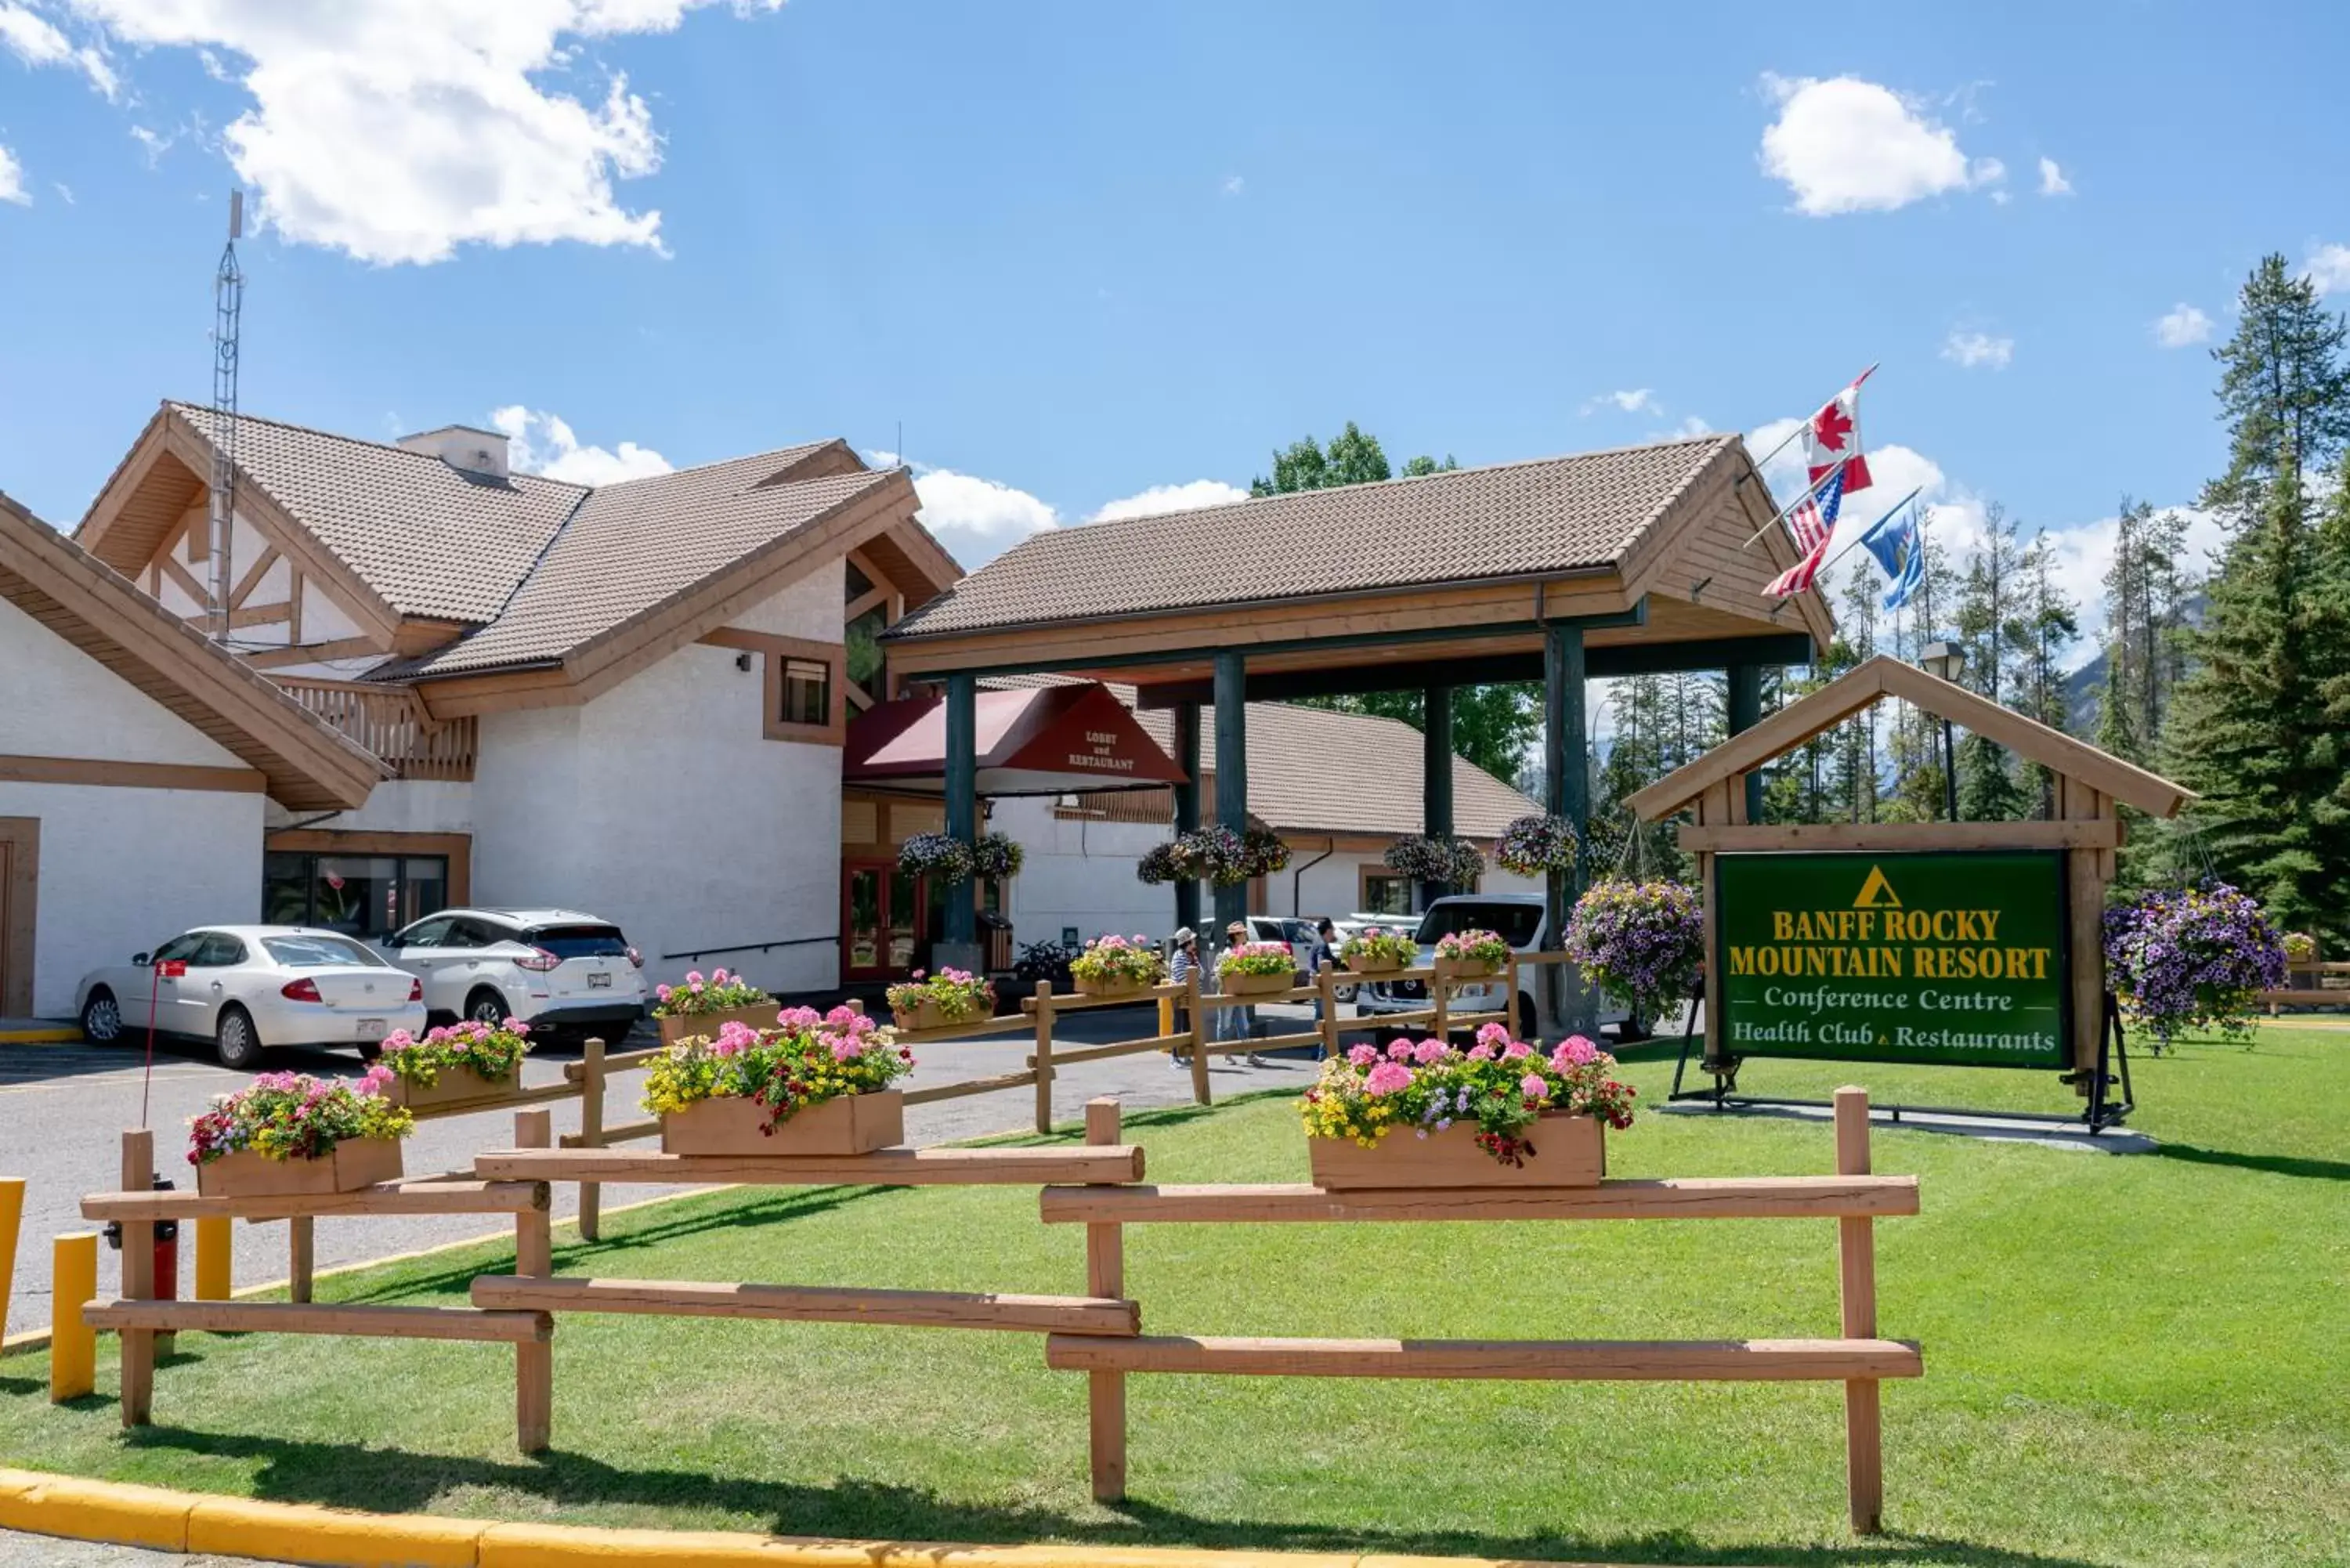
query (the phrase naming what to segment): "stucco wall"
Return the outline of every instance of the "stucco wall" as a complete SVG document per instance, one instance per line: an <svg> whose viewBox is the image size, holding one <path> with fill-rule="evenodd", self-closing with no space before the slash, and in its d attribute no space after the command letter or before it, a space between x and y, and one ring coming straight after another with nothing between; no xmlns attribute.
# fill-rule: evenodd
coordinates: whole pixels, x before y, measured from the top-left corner
<svg viewBox="0 0 2350 1568"><path fill-rule="evenodd" d="M472 805L474 899L484 904L572 906L617 921L644 954L649 980L671 981L691 967L726 966L776 992L833 986L838 968L840 750L763 738L764 671L737 670L734 650L693 644L584 705L484 715ZM812 638L824 627L838 640L840 578L836 564L732 624ZM825 939L802 945L669 960L664 955L797 938Z"/></svg>
<svg viewBox="0 0 2350 1568"><path fill-rule="evenodd" d="M253 919L259 914L264 801L261 794L106 786L0 783L0 816L30 817L40 823L32 1005L40 1016L68 1016L79 975L102 963L119 962L192 924ZM0 754L69 757L98 761L238 767L238 758L11 605L0 601L0 670L6 671L7 694L0 703Z"/></svg>
<svg viewBox="0 0 2350 1568"><path fill-rule="evenodd" d="M473 785L471 782L432 780L389 780L379 783L360 807L312 822L316 813L290 813L272 802L268 823L273 829L286 827L297 819L321 831L359 832L466 833L473 832Z"/></svg>
<svg viewBox="0 0 2350 1568"><path fill-rule="evenodd" d="M1169 837L1168 828L1139 824L1055 819L1049 796L993 801L990 826L1015 837L1024 848L1023 868L1012 886L1009 911L1017 942L1058 940L1065 927L1076 926L1083 940L1111 932L1164 937L1174 929L1174 888L1147 886L1134 877L1134 863L1153 845Z"/></svg>

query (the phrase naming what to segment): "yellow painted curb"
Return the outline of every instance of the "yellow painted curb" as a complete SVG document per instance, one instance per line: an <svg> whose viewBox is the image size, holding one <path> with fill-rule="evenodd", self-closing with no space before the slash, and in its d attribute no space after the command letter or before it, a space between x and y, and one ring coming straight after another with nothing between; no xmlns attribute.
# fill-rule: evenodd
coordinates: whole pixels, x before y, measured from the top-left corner
<svg viewBox="0 0 2350 1568"><path fill-rule="evenodd" d="M83 1037L78 1026L69 1025L49 1028L0 1030L0 1044L72 1044L80 1042Z"/></svg>
<svg viewBox="0 0 2350 1568"><path fill-rule="evenodd" d="M172 1551L290 1561L343 1568L580 1568L628 1564L656 1568L1598 1568L1595 1565L1350 1553L1038 1544L1003 1546L785 1537L743 1532L617 1529L474 1521L427 1515L383 1515L291 1504L192 1495L159 1489L0 1468L0 1529Z"/></svg>
<svg viewBox="0 0 2350 1568"><path fill-rule="evenodd" d="M199 1499L166 1490L0 1469L0 1527L38 1533L177 1552L185 1552L189 1515Z"/></svg>

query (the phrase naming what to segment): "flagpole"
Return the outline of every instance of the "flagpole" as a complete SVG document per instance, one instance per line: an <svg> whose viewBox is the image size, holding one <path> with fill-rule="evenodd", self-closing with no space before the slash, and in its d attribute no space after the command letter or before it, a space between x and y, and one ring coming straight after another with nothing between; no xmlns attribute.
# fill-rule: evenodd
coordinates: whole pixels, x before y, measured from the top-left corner
<svg viewBox="0 0 2350 1568"><path fill-rule="evenodd" d="M1810 425L1810 419L1798 421L1783 439L1768 452L1755 462L1757 469L1765 466ZM1844 390L1855 389L1864 383L1882 361L1873 363L1856 377Z"/></svg>

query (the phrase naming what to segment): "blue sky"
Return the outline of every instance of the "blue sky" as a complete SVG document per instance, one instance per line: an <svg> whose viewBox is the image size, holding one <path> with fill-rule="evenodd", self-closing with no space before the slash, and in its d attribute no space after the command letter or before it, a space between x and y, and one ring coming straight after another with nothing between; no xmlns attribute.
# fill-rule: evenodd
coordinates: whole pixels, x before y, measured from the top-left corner
<svg viewBox="0 0 2350 1568"><path fill-rule="evenodd" d="M0 0L0 296L10 302L0 400L0 488L69 526L161 397L207 395L211 281L230 184L254 191L243 390L247 410L367 436L501 417L532 463L593 478L836 434L920 464L928 515L968 565L1037 526L1226 493L1290 439L1357 420L1389 448L1490 462L1634 441L1695 426L1754 431L1808 410L1872 360L1864 426L1888 504L1903 480L1928 483L1938 532L1962 543L1988 499L2060 535L2085 591L2121 493L2184 504L2222 461L2206 341L2226 336L2234 288L2262 252L2282 251L2350 303L2350 213L2330 171L2350 163L2350 119L2337 110L2350 16L2332 6L2135 5L1913 6L1800 14L1746 6L952 4L655 0L361 0L316 8L257 0Z"/></svg>

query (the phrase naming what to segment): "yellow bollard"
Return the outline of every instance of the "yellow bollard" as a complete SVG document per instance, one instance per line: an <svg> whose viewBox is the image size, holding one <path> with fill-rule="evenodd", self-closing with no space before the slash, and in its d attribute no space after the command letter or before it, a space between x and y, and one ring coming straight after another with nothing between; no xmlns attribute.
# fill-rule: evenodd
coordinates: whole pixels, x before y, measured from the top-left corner
<svg viewBox="0 0 2350 1568"><path fill-rule="evenodd" d="M232 1296L233 1278L232 1220L228 1216L198 1218L195 1222L194 1299L202 1301L228 1301Z"/></svg>
<svg viewBox="0 0 2350 1568"><path fill-rule="evenodd" d="M19 1236L25 1186L24 1179L0 1178L0 1337L5 1337Z"/></svg>
<svg viewBox="0 0 2350 1568"><path fill-rule="evenodd" d="M90 1394L94 1389L97 1332L83 1320L83 1310L97 1295L99 1236L92 1231L58 1236L54 1241L50 1386L51 1402L62 1402Z"/></svg>
<svg viewBox="0 0 2350 1568"><path fill-rule="evenodd" d="M1175 1003L1171 997L1162 996L1158 999L1158 1033L1162 1038L1174 1033L1174 1018Z"/></svg>

